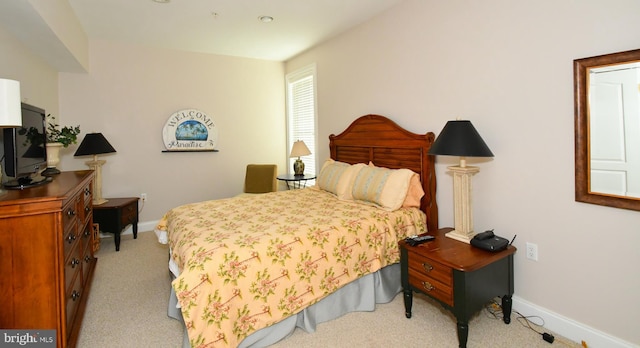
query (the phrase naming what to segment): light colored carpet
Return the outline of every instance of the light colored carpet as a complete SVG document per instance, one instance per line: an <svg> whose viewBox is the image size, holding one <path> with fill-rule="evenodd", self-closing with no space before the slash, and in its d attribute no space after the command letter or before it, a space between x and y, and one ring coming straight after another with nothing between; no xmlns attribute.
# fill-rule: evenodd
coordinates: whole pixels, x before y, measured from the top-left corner
<svg viewBox="0 0 640 348"><path fill-rule="evenodd" d="M132 235L122 235L120 252L115 252L113 238L104 238L97 254L98 262L78 344L78 348L180 347L182 342L182 328L178 321L167 317L167 310L170 282L167 266L168 258L168 247L157 243L154 232L142 232L135 241ZM438 304L419 294L414 295L412 319L405 318L403 298L400 293L391 303L378 305L375 311L351 313L330 322L319 324L316 333L309 333L298 329L288 338L272 346L276 348L290 348L365 347L376 348L399 347L414 348L435 347L458 347L455 318ZM517 314L513 312L511 325L506 325L487 310L483 310L470 321L468 348L501 347L552 347L539 334L524 326L516 319ZM553 346L581 347L555 334ZM540 333L547 330L534 326Z"/></svg>

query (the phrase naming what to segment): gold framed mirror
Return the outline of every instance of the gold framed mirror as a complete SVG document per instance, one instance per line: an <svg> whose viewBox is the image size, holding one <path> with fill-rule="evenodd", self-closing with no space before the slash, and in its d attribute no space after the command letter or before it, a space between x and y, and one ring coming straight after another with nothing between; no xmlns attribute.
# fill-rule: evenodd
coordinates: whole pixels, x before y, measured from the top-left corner
<svg viewBox="0 0 640 348"><path fill-rule="evenodd" d="M575 145L575 201L640 211L640 49L574 60Z"/></svg>

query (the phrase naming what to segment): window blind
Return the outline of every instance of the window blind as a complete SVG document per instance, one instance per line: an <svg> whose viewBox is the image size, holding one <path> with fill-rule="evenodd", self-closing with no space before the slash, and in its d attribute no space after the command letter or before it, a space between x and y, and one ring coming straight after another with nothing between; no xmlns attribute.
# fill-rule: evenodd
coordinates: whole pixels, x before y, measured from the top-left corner
<svg viewBox="0 0 640 348"><path fill-rule="evenodd" d="M317 153L316 148L316 96L315 77L316 73L315 64L301 69L286 75L287 87L288 143L287 152L288 156L294 142L298 140L303 140L312 154L299 158L305 163L305 174L318 174L316 170L316 157ZM290 158L288 172L293 172L293 163L298 158Z"/></svg>

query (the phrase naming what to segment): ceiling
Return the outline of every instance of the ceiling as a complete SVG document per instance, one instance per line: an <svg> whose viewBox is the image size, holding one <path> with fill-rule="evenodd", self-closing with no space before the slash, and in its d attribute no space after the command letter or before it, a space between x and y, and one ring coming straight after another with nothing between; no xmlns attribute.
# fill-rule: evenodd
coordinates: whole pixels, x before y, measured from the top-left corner
<svg viewBox="0 0 640 348"><path fill-rule="evenodd" d="M90 39L100 39L188 51L280 61L284 61L379 14L403 0L169 0L165 3L157 2L166 0L68 0ZM274 21L266 23L259 20L259 16L272 16Z"/></svg>

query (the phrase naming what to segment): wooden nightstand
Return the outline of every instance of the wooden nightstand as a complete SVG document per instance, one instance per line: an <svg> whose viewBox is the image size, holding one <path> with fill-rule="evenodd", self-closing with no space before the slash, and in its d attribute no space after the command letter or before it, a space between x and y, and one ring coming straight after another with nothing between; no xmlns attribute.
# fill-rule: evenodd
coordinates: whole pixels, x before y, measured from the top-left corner
<svg viewBox="0 0 640 348"><path fill-rule="evenodd" d="M514 291L513 258L516 248L511 246L501 252L490 252L479 249L468 244L445 237L445 233L451 231L451 227L433 232L436 240L412 247L404 241L399 242L401 257L401 277L404 294L406 317L410 318L414 291L426 294L437 301L454 314L457 320L457 332L460 347L466 347L468 335L468 319L496 296L502 296L503 321L508 325L511 319L512 297Z"/></svg>
<svg viewBox="0 0 640 348"><path fill-rule="evenodd" d="M120 235L123 229L132 223L134 240L137 238L138 210L138 202L139 198L135 197L127 198L108 198L107 202L103 204L93 206L93 221L99 225L100 231L105 232L114 233L116 251L119 251L120 245Z"/></svg>

